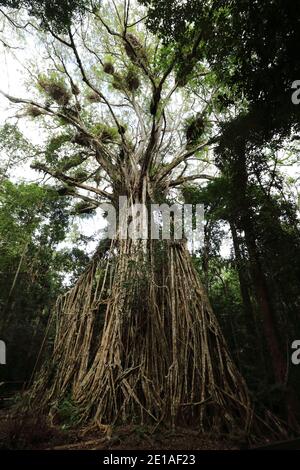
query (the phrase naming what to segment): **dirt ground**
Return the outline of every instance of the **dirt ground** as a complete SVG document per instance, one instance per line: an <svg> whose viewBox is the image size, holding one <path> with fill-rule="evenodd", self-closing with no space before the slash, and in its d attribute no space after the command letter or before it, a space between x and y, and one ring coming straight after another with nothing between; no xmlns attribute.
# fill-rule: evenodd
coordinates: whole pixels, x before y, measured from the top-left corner
<svg viewBox="0 0 300 470"><path fill-rule="evenodd" d="M113 429L109 427L91 430L67 427L63 425L50 425L46 419L29 416L12 418L8 413L0 412L0 450L23 450L27 449L34 450L112 450L238 450L246 444L232 440L227 437L215 437L211 435L204 435L193 429L177 428L175 432L165 429L155 430L140 426L128 426L118 427Z"/></svg>

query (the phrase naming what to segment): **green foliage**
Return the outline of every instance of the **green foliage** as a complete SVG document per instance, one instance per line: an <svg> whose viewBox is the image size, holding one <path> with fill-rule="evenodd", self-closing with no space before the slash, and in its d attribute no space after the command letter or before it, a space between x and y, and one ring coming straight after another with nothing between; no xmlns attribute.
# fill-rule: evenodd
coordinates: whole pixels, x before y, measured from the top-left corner
<svg viewBox="0 0 300 470"><path fill-rule="evenodd" d="M113 75L115 70L114 71L114 66L111 60L110 60L106 62L105 62L103 66L103 68L104 72L110 75Z"/></svg>
<svg viewBox="0 0 300 470"><path fill-rule="evenodd" d="M53 73L49 76L41 75L38 80L38 88L50 98L62 106L66 106L70 102L71 98L71 93L67 88L62 78L55 73Z"/></svg>
<svg viewBox="0 0 300 470"><path fill-rule="evenodd" d="M187 143L187 145L196 145L202 140L205 133L206 128L206 124L205 119L204 117L200 115L195 115L197 116L192 116L188 118L185 122L184 127L186 135Z"/></svg>
<svg viewBox="0 0 300 470"><path fill-rule="evenodd" d="M198 186L187 186L181 190L186 204L204 204L206 213L208 218L215 221L219 220L228 221L229 219L230 204L229 183L225 176L220 176L207 184L206 186L201 188Z"/></svg>
<svg viewBox="0 0 300 470"><path fill-rule="evenodd" d="M37 185L33 184L28 185L24 184L17 186L8 181L4 181L0 190L0 234L2 242L1 247L4 251L11 250L10 254L18 253L26 240L34 234L41 222L41 218L46 215L44 205L47 198L54 199L53 190L48 190ZM10 233L11 242L7 247L4 242ZM2 260L5 258L2 255Z"/></svg>
<svg viewBox="0 0 300 470"><path fill-rule="evenodd" d="M89 173L83 170L77 169L74 174L74 178L79 182L83 182L87 180L89 175L87 174Z"/></svg>
<svg viewBox="0 0 300 470"><path fill-rule="evenodd" d="M69 134L65 133L66 134L61 134L57 136L50 138L50 139L46 147L45 156L46 156L46 160L50 163L52 163L53 159L57 158L57 154L56 152L60 150L63 145L71 141L71 137Z"/></svg>
<svg viewBox="0 0 300 470"><path fill-rule="evenodd" d="M111 127L102 123L98 123L94 125L92 129L92 133L96 136L105 144L112 143L118 141L120 136L119 135L118 129L115 127Z"/></svg>
<svg viewBox="0 0 300 470"><path fill-rule="evenodd" d="M77 241L78 246L71 248L60 249L54 253L55 264L62 270L62 272L68 275L68 286L72 286L77 280L80 276L89 262L90 258L83 249L80 248L81 244L87 245L86 244L88 240L83 237Z"/></svg>
<svg viewBox="0 0 300 470"><path fill-rule="evenodd" d="M284 127L285 133L289 133L293 125L299 126L299 106L294 106L291 100L291 85L298 75L300 64L297 48L300 38L298 19L300 14L300 3L292 0L275 0L271 2L255 2L235 0L190 0L184 3L177 0L140 0L148 9L148 25L152 32L159 33L168 47L176 53L179 79L185 83L199 62L204 59L217 76L220 83L227 86L237 94L246 98L261 120L275 135L280 127ZM224 106L230 106L232 101L225 96L219 98Z"/></svg>
<svg viewBox="0 0 300 470"><path fill-rule="evenodd" d="M127 55L132 62L134 64L141 67L147 65L148 61L147 52L144 47L140 39L137 34L133 34L132 32L127 32L124 41L124 47Z"/></svg>
<svg viewBox="0 0 300 470"><path fill-rule="evenodd" d="M11 169L18 164L21 160L24 164L31 154L34 153L34 148L23 135L20 131L17 126L12 125L6 122L4 125L0 127L0 152L8 158L2 158L0 162L0 178L2 176L7 177L9 174Z"/></svg>
<svg viewBox="0 0 300 470"><path fill-rule="evenodd" d="M129 65L127 69L123 73L115 72L111 74L113 76L112 87L117 90L122 91L128 91L132 93L137 91L140 86L140 79L135 66Z"/></svg>
<svg viewBox="0 0 300 470"><path fill-rule="evenodd" d="M61 425L65 428L71 427L77 424L79 420L79 412L78 407L74 403L70 397L65 397L62 401L58 403L55 410L57 415L57 417Z"/></svg>
<svg viewBox="0 0 300 470"><path fill-rule="evenodd" d="M26 110L26 114L34 119L44 114L43 110L35 106L31 106L33 105L29 106L28 107Z"/></svg>
<svg viewBox="0 0 300 470"><path fill-rule="evenodd" d="M140 81L139 76L134 67L129 67L125 79L127 87L129 91L133 92L138 90L140 86Z"/></svg>
<svg viewBox="0 0 300 470"><path fill-rule="evenodd" d="M66 209L68 201L57 196L55 189L32 184L23 184L16 185L8 181L3 181L1 186L0 193L0 319L1 339L5 340L9 351L8 364L3 373L2 379L12 381L21 382L29 379L37 358L45 334L49 313L57 297L64 289L63 282L66 273L80 273L87 261L80 250L76 253L69 254L67 249L63 257L57 250L57 245L65 239L69 223L69 217ZM49 346L47 341L44 350L45 355Z"/></svg>

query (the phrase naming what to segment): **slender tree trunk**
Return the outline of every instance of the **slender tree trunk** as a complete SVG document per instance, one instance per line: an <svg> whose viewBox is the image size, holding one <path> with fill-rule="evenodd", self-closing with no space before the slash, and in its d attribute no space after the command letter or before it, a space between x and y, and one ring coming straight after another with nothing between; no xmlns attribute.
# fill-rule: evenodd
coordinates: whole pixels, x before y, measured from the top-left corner
<svg viewBox="0 0 300 470"><path fill-rule="evenodd" d="M243 262L240 247L240 243L238 237L236 228L233 222L231 222L230 225L233 242L236 262L236 267L238 274L240 286L241 293L245 314L245 322L247 330L251 334L255 333L256 339L258 336L257 329L257 325L255 320L253 308L249 291L249 288L247 284L247 276L244 270L243 266Z"/></svg>
<svg viewBox="0 0 300 470"><path fill-rule="evenodd" d="M265 274L261 265L260 255L258 251L253 220L253 216L247 194L248 182L248 174L246 164L245 149L241 146L239 155L236 158L233 166L234 170L233 175L233 187L236 192L236 199L239 203L239 211L238 215L240 228L244 231L247 248L248 248L251 273L253 280L257 302L261 312L265 336L271 360L274 377L277 383L285 387L287 386L287 372L288 368L286 355L281 344L276 317L272 304ZM298 401L291 387L287 387L286 397L287 417L290 424L296 426L295 414L299 414L299 408Z"/></svg>
<svg viewBox="0 0 300 470"><path fill-rule="evenodd" d="M243 265L243 259L240 246L240 242L238 237L236 228L234 222L231 222L230 224L235 254L237 273L238 271L239 281L245 316L244 316L246 328L248 333L254 339L254 344L252 345L250 354L257 360L257 352L258 350L263 371L266 371L265 355L263 345L261 326L256 320L249 290L250 289L249 284L248 273L245 273L245 268Z"/></svg>
<svg viewBox="0 0 300 470"><path fill-rule="evenodd" d="M8 324L11 319L12 315L12 306L10 305L12 297L18 281L23 263L26 256L27 250L28 250L29 242L26 242L23 249L13 281L12 285L11 285L5 306L3 310L2 318L3 318L2 322L2 326L3 330Z"/></svg>
<svg viewBox="0 0 300 470"><path fill-rule="evenodd" d="M245 217L243 221L243 226L245 230L245 236L250 258L250 265L256 293L257 302L263 315L263 323L266 339L271 356L274 374L276 381L280 384L284 384L286 379L286 373L287 369L286 358L282 353L282 348L280 344L279 334L277 328L275 314L273 311L266 281L265 276L262 270L254 236L252 232L251 222Z"/></svg>
<svg viewBox="0 0 300 470"><path fill-rule="evenodd" d="M202 263L204 275L204 282L206 290L207 292L209 289L209 263L210 243L211 230L210 227L210 222L207 222L204 229L204 237L203 258L203 263Z"/></svg>

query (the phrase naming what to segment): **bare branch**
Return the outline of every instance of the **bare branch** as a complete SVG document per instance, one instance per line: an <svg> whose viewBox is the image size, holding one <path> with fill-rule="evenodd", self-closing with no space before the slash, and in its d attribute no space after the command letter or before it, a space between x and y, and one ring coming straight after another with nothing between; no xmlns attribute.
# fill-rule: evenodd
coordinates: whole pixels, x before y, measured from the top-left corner
<svg viewBox="0 0 300 470"><path fill-rule="evenodd" d="M203 179L212 181L215 180L215 177L211 175L205 174L196 174L198 175L194 175L183 177L181 177L175 180L173 180L168 183L168 187L174 187L187 183L187 182L196 180Z"/></svg>

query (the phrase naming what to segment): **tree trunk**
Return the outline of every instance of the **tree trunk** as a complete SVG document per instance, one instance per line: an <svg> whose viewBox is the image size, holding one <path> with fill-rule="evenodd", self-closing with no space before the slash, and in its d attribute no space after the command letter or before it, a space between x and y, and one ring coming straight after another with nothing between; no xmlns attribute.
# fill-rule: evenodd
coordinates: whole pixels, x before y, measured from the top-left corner
<svg viewBox="0 0 300 470"><path fill-rule="evenodd" d="M286 355L283 354L278 331L276 317L269 294L267 281L261 265L260 255L257 246L253 221L253 216L247 193L248 183L248 176L245 153L242 143L233 165L233 189L236 193L235 197L239 207L236 215L238 216L240 229L244 231L245 235L245 239L249 254L250 268L255 290L257 302L261 312L265 336L272 364L272 368L276 382L283 387L287 386L287 370L288 368ZM286 398L287 414L287 419L291 425L296 425L295 414L299 413L299 408L298 401L292 389L287 387Z"/></svg>
<svg viewBox="0 0 300 470"><path fill-rule="evenodd" d="M220 329L185 245L177 242L148 242L147 259L139 243L126 240L113 244L118 251L117 258L106 259L106 266L97 259L69 293L59 300L56 313L57 331L52 360L44 370L34 388L36 402L42 401L48 404L61 399L69 392L80 409L82 420L103 424L138 422L168 423L174 426L179 423L198 424L199 428L220 431L241 429L246 433L250 425L252 413L247 387L232 361ZM104 316L104 325L99 326L99 314Z"/></svg>

